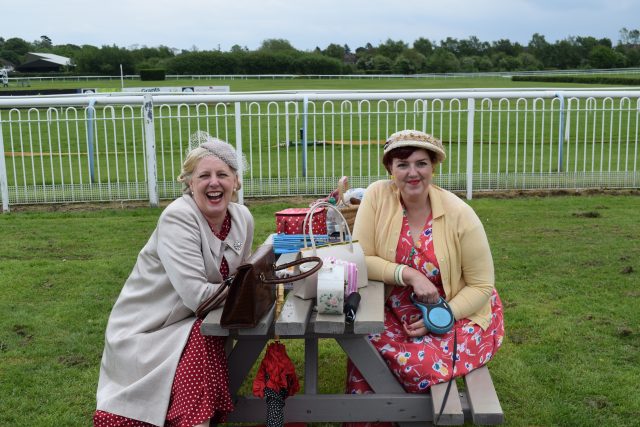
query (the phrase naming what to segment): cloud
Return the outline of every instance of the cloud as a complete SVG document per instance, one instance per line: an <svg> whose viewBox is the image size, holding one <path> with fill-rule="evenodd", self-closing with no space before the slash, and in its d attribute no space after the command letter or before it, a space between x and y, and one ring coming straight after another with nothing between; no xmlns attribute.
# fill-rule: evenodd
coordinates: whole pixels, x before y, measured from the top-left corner
<svg viewBox="0 0 640 427"><path fill-rule="evenodd" d="M637 18L640 14L640 2L625 0L613 2L604 0L450 0L445 2L429 0L326 0L321 2L306 0L183 0L179 1L151 0L92 2L73 0L44 1L40 0L20 0L19 6L3 9L2 38L19 37L29 41L38 40L42 34L49 36L55 44L81 44L130 46L134 45L165 46L187 49L196 46L201 49L229 49L234 43L255 50L264 39L281 38L289 40L294 47L303 50L326 47L330 43L347 44L353 49L369 42L376 45L388 39L401 40L410 45L418 38L423 37L437 42L448 37L463 39L473 36L488 42L505 39L526 44L534 33L542 34L550 42L576 35L611 38L615 42L622 27L633 29L638 28Z"/></svg>

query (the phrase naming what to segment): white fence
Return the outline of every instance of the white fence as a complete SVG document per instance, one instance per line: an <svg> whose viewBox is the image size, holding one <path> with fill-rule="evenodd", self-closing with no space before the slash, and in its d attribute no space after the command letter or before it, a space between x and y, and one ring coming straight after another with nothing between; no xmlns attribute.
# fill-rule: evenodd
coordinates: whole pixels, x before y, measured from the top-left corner
<svg viewBox="0 0 640 427"><path fill-rule="evenodd" d="M449 156L438 169L435 183L455 191L465 191L469 199L474 191L522 189L635 188L640 186L638 167L638 128L640 113L640 91L485 91L271 93L166 95L110 95L0 98L0 177L0 193L4 212L13 204L149 199L151 204L180 195L180 186L176 181L191 133L201 129L232 143L247 156L250 166L243 176L243 197L306 195L325 195L334 188L340 176L349 175L352 187L363 187L388 175L380 163L384 139L394 131L408 128L421 129L442 139Z"/></svg>

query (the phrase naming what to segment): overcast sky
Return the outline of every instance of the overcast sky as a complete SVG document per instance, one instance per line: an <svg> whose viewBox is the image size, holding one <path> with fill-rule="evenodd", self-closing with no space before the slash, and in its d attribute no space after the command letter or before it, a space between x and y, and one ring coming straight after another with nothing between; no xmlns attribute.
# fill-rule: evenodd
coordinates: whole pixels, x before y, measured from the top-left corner
<svg viewBox="0 0 640 427"><path fill-rule="evenodd" d="M640 1L634 0L352 0L110 0L97 1L77 0L21 0L13 2L2 0L0 11L0 38L19 37L28 41L38 40L46 34L54 44L116 45L122 47L163 45L180 49L190 49L194 46L201 50L221 49L226 52L235 44L254 50L258 48L263 40L272 38L287 39L298 50L312 50L317 46L323 49L330 43L347 44L352 50L369 42L375 46L389 39L403 41L411 45L416 39L423 37L435 42L451 37L461 39L476 36L482 41L495 41L503 38L526 45L534 33L542 34L550 42L576 36L606 37L617 44L620 29L624 27L630 30L640 28Z"/></svg>

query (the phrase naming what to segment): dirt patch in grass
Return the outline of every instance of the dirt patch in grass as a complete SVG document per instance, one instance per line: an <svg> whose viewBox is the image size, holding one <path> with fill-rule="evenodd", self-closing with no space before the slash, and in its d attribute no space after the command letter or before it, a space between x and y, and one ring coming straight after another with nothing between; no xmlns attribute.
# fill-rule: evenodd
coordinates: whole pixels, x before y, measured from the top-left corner
<svg viewBox="0 0 640 427"><path fill-rule="evenodd" d="M566 190L562 189L548 190L542 190L536 189L534 190L513 190L477 192L473 194L473 198L487 198L504 199L530 197L572 196L599 195L605 194L610 195L640 195L640 189L582 189ZM459 195L467 195L463 192L455 192ZM607 207L598 206L598 209L604 209Z"/></svg>
<svg viewBox="0 0 640 427"><path fill-rule="evenodd" d="M596 211L584 211L582 212L575 212L572 214L574 217L593 218L597 218L602 217L600 213Z"/></svg>
<svg viewBox="0 0 640 427"><path fill-rule="evenodd" d="M149 202L142 200L138 201L91 202L66 203L54 204L36 204L14 205L10 206L11 212L80 212L106 210L132 209L145 208L150 207ZM245 199L245 203L250 209L252 205L272 203L285 200L291 205L308 204L318 199L318 197L304 197L294 196L296 197L276 198L251 198ZM161 200L159 204L162 209L172 202L172 200Z"/></svg>
<svg viewBox="0 0 640 427"><path fill-rule="evenodd" d="M587 189L579 190L519 190L491 191L474 193L472 198L483 198L504 199L561 196L612 195L633 195L640 196L640 189ZM149 207L149 202L144 200L136 201L92 202L65 203L55 204L38 204L10 205L11 212L66 212L117 209L133 209ZM266 197L245 199L245 203L251 210L251 206L276 202L286 200L289 205L304 205L313 202L324 195L316 196ZM173 200L163 200L159 202L161 208L166 207ZM455 194L462 198L466 198L466 193L456 191ZM598 206L597 209L607 209L603 206Z"/></svg>
<svg viewBox="0 0 640 427"><path fill-rule="evenodd" d="M58 357L58 362L63 365L68 367L81 366L89 366L90 364L86 358L81 355L73 354L71 355L66 355Z"/></svg>
<svg viewBox="0 0 640 427"><path fill-rule="evenodd" d="M14 333L20 337L21 337L20 345L23 346L29 345L33 338L32 334L28 333L27 327L23 325L14 325L13 328Z"/></svg>
<svg viewBox="0 0 640 427"><path fill-rule="evenodd" d="M585 399L585 401L586 405L592 408L597 409L603 409L611 405L607 397L603 396L592 396Z"/></svg>
<svg viewBox="0 0 640 427"><path fill-rule="evenodd" d="M617 328L617 335L623 338L631 336L633 333L634 332L633 329L627 326L622 326Z"/></svg>
<svg viewBox="0 0 640 427"><path fill-rule="evenodd" d="M87 202L71 203L49 204L38 204L16 205L10 206L11 212L78 212L94 211L114 209L132 209L149 207L149 201L119 201L117 202ZM159 206L164 207L170 203L170 201L161 201Z"/></svg>

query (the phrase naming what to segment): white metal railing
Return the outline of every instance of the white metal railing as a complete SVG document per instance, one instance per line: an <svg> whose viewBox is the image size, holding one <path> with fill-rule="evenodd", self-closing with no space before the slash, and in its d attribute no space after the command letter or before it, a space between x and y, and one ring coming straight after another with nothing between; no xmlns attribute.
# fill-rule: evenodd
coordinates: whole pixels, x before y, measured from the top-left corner
<svg viewBox="0 0 640 427"><path fill-rule="evenodd" d="M465 192L470 199L474 191L523 189L604 188L637 188L640 182L638 170L638 130L640 111L640 91L453 90L414 92L330 92L143 95L113 94L82 96L0 98L0 176L0 194L5 212L11 204L148 199L152 205L181 194L177 179L191 133L201 129L230 142L247 157L251 168L244 172L242 197L328 194L342 175L349 176L352 187L366 187L371 181L387 177L381 163L382 145L387 136L398 129L416 128L443 139L448 159L438 167L436 182L446 188Z"/></svg>

